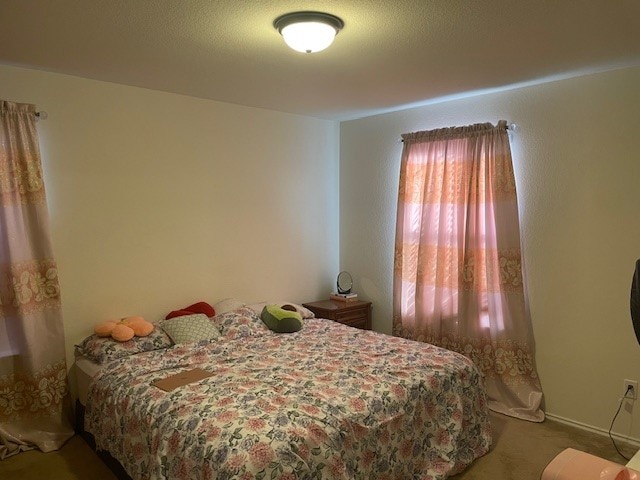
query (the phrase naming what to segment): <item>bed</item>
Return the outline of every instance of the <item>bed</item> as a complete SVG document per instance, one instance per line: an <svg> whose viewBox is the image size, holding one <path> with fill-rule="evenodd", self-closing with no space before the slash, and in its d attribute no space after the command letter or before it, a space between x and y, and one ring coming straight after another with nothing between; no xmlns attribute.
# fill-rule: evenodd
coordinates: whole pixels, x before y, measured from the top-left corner
<svg viewBox="0 0 640 480"><path fill-rule="evenodd" d="M151 348L107 360L97 369L93 360L77 368L88 385L80 399L85 410L84 429L94 437L96 449L109 452L133 479L402 479L444 479L459 472L490 449L491 437L487 403L479 372L466 357L438 347L350 327L326 319L306 318L300 332L277 334L267 329L254 310L242 308L210 318L221 334L212 340ZM196 369L206 371L210 376L165 392L153 382ZM156 347L165 340L152 339Z"/></svg>

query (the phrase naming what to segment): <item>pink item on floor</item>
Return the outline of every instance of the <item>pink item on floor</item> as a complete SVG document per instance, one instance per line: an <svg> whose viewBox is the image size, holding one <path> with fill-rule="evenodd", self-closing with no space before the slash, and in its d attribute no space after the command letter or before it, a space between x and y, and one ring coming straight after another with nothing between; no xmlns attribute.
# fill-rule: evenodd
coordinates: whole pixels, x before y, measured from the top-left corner
<svg viewBox="0 0 640 480"><path fill-rule="evenodd" d="M559 454L550 462L542 473L541 480L640 480L640 472L628 468L624 466L574 449L569 448L564 450Z"/></svg>

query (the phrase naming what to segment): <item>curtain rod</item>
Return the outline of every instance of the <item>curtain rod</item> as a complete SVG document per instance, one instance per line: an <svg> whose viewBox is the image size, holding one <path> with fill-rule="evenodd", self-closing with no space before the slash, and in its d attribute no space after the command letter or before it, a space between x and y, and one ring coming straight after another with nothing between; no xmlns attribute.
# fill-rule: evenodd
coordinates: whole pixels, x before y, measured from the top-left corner
<svg viewBox="0 0 640 480"><path fill-rule="evenodd" d="M47 112L43 111L39 111L35 113L35 116L40 120L45 120L49 117L48 116Z"/></svg>
<svg viewBox="0 0 640 480"><path fill-rule="evenodd" d="M505 130L508 131L516 133L519 129L519 127L518 125L514 123L509 123L511 124L507 124ZM401 137L398 142L403 143L404 141Z"/></svg>

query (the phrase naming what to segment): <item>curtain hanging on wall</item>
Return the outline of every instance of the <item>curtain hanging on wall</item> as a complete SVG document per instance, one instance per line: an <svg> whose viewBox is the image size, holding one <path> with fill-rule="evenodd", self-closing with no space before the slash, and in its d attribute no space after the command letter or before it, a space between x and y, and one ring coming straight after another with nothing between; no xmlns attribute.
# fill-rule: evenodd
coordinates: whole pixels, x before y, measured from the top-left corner
<svg viewBox="0 0 640 480"><path fill-rule="evenodd" d="M491 409L512 416L533 421L542 421L544 417L541 407L543 396L535 365L533 336L529 314L525 303L516 188L506 123L502 120L496 127L488 123L420 132L404 135L400 177L394 269L393 331L395 335L431 343L463 354L471 358L483 374Z"/></svg>
<svg viewBox="0 0 640 480"><path fill-rule="evenodd" d="M74 433L71 427L64 338L57 270L52 250L47 209L36 126L36 114L34 105L0 101L0 334L4 336L0 352L0 459L34 447L46 452L59 448Z"/></svg>

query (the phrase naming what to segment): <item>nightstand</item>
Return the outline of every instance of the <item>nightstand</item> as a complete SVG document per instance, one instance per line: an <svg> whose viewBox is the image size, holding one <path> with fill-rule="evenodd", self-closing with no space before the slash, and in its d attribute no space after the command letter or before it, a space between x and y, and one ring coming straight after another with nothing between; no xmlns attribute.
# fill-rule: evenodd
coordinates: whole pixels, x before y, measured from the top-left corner
<svg viewBox="0 0 640 480"><path fill-rule="evenodd" d="M332 320L343 324L362 329L371 330L371 302L360 301L358 300L345 302L329 300L320 301L302 304L310 310L318 317Z"/></svg>

